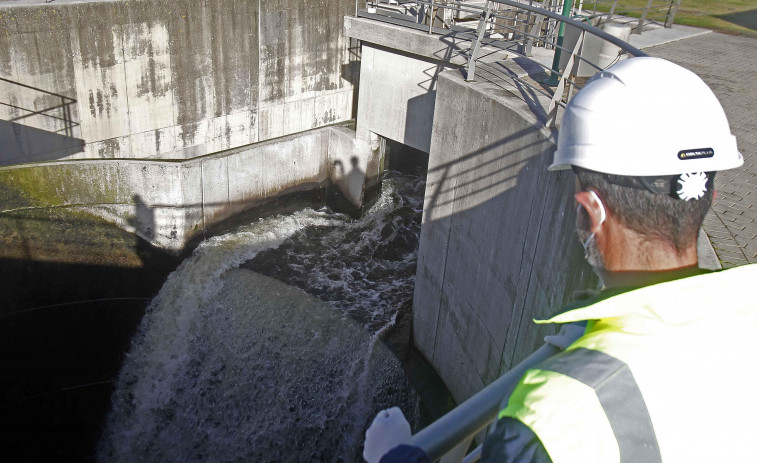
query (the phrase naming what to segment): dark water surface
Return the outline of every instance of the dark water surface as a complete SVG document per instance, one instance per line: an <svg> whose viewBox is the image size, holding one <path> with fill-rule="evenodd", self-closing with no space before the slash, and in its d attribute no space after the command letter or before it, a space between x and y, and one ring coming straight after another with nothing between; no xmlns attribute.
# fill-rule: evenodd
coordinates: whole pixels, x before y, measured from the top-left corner
<svg viewBox="0 0 757 463"><path fill-rule="evenodd" d="M382 194L359 220L327 209L306 208L293 213L262 218L205 241L171 274L147 310L120 374L106 430L97 452L100 461L359 461L364 430L378 410L399 403L416 426L419 419L419 401L396 358L379 340L408 314L412 298L424 187L423 177L392 172L383 179Z"/></svg>

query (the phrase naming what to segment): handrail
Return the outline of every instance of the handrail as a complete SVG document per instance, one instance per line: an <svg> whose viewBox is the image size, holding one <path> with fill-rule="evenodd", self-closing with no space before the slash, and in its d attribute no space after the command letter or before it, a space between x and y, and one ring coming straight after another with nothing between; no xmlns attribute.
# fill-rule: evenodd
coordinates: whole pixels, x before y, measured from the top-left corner
<svg viewBox="0 0 757 463"><path fill-rule="evenodd" d="M586 32L589 32L596 36L617 46L635 56L648 56L644 52L636 48L624 41L596 27L590 25L561 15L552 11L532 6L512 0L488 0L488 1L507 5L537 13L556 20L565 22Z"/></svg>
<svg viewBox="0 0 757 463"><path fill-rule="evenodd" d="M441 460L445 463L477 461L480 456L480 447L466 456L462 452L459 456L455 450L465 452L476 434L485 428L496 419L502 402L512 391L526 371L561 351L571 344L583 334L583 327L569 324L562 327L559 335L545 337L546 343L502 376L458 406L413 436L410 444L420 448L428 455L431 461Z"/></svg>
<svg viewBox="0 0 757 463"><path fill-rule="evenodd" d="M678 9L682 0L648 0L646 6L638 7L623 5L621 1L617 0L590 0L585 3L592 5L586 10L591 10L593 16L607 16L608 20L612 19L616 16L634 16L627 19L629 24L636 22L635 33L641 33L645 24L656 24L668 28L672 27L673 22ZM600 11L599 5L605 5L609 12Z"/></svg>
<svg viewBox="0 0 757 463"><path fill-rule="evenodd" d="M513 8L517 11L522 10L534 14L537 19L531 32L517 31L529 43L534 40L542 42L553 47L555 51L552 67L548 68L543 64L529 57L529 47L525 44L519 50L507 49L511 53L517 55L550 72L551 77L542 83L551 86L555 86L548 108L545 124L549 127L555 127L557 120L557 106L565 106L562 102L566 83L571 83L570 98L574 86L580 88L576 81L569 79L577 59L599 71L603 68L581 56L581 45L585 40L585 35L589 33L599 39L618 47L620 53L627 53L633 56L646 56L645 53L621 39L587 23L567 17L570 13L570 2L564 3L562 14L543 8L537 7L512 0L487 0L486 6L487 12L495 2ZM478 58L479 43L483 38L484 23L489 20L485 15L480 19L479 34L472 48L472 52L469 58L467 81L475 80L475 63ZM564 25L569 25L573 28L579 30L580 34L575 44L569 48L563 47L563 37ZM546 18L553 20L561 26L554 28L553 37L545 37L538 34L542 21ZM560 73L561 54L564 50L570 54L564 69ZM516 28L504 26L511 32L516 32ZM539 88L531 87L540 93Z"/></svg>
<svg viewBox="0 0 757 463"><path fill-rule="evenodd" d="M462 442L469 441L480 431L493 422L497 415L502 400L509 394L526 371L541 362L558 353L559 349L550 344L545 344L516 366L498 379L430 425L420 431L412 437L411 444L423 449L432 461L436 461L454 449Z"/></svg>
<svg viewBox="0 0 757 463"><path fill-rule="evenodd" d="M505 73L494 71L490 65L489 71L497 74L490 82L500 85L503 77L512 80L519 89L528 88L526 98L535 98L539 95L551 99L542 117L548 128L556 125L558 107L565 107L564 94L567 89L568 100L580 86L577 80L571 77L574 72L585 73L588 68L598 72L611 63L595 57L596 63L591 61L583 51L581 43L589 43L584 37L587 33L593 36L593 45L599 41L606 42L618 50L617 60L623 54L646 57L645 53L621 39L591 24L573 19L563 14L571 14L570 2L543 0L538 7L535 0L487 0L483 6L465 5L458 1L448 0L398 0L394 12L391 5L381 5L375 1L365 2L375 8L371 14L356 7L357 16L389 22L393 24L445 35L454 35L471 40L465 77L467 81L476 81L477 62L499 51L505 51L509 57L521 58L530 63L531 69L527 76L519 75L506 66ZM447 23L445 14L443 27L449 27L455 30L433 27L442 9L468 13L475 12L479 17L477 30L465 29ZM545 63L544 53L539 60L533 58L532 48L537 45L555 50L551 66ZM571 43L564 46L560 31L565 29L564 25L569 25L574 36ZM407 4L418 8L415 17L401 14L396 8L407 8ZM551 77L536 83L534 75L545 72ZM561 14L551 9L566 10ZM480 56L485 46L486 50L484 57ZM525 70L522 65L515 65Z"/></svg>

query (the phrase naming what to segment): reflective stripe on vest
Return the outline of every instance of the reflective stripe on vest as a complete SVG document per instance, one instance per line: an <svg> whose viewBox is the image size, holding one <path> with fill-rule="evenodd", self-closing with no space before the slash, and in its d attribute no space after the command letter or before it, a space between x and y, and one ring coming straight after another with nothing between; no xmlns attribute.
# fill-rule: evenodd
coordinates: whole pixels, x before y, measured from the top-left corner
<svg viewBox="0 0 757 463"><path fill-rule="evenodd" d="M649 413L642 395L627 364L614 357L599 351L583 348L576 348L559 354L538 365L539 370L556 372L574 379L590 387L594 390L610 424L618 445L621 462L637 462L654 463L661 462L661 455Z"/></svg>

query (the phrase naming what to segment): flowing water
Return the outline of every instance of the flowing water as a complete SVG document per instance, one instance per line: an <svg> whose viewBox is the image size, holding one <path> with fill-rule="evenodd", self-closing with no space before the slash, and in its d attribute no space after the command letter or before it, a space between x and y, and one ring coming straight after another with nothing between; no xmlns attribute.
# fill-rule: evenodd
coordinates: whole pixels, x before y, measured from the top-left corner
<svg viewBox="0 0 757 463"><path fill-rule="evenodd" d="M407 308L412 297L424 185L422 177L395 173L385 178L380 199L357 221L326 209L304 209L292 214L264 218L203 242L169 277L148 310L123 367L98 455L100 461L360 461L362 438L376 411L399 403L414 425L418 419L418 400L394 355L378 340L395 322L401 307Z"/></svg>

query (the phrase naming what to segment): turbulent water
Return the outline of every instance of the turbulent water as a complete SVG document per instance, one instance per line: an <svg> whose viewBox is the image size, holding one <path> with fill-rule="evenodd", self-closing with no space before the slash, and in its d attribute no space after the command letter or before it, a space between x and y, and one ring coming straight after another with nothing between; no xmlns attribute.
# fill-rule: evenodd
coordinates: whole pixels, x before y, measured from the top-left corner
<svg viewBox="0 0 757 463"><path fill-rule="evenodd" d="M399 311L412 297L424 183L419 177L396 174L384 180L382 195L371 209L358 221L325 209L305 209L289 215L265 218L204 242L171 274L148 310L122 369L97 460L105 461L360 461L362 436L377 410L400 403L412 420L417 418L418 402L397 361L378 339L395 320Z"/></svg>

